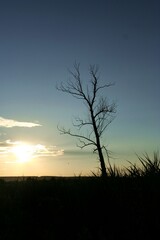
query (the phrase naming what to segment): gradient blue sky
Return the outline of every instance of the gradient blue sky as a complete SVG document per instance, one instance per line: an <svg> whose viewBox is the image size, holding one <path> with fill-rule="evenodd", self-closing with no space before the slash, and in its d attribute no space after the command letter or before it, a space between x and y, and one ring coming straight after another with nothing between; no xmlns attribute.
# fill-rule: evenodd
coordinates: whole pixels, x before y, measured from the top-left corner
<svg viewBox="0 0 160 240"><path fill-rule="evenodd" d="M0 2L0 175L68 175L89 174L93 171L97 171L98 163L96 155L92 155L89 150L82 151L76 147L76 140L67 136L60 135L57 129L58 124L70 127L74 115L85 114L84 104L65 94L57 91L55 86L62 81L67 81L70 76L67 69L72 69L75 60L81 64L81 69L84 82L89 80L88 71L89 64L99 64L102 82L115 82L115 86L105 93L111 100L117 101L117 111L116 118L106 132L104 140L116 159L112 161L118 165L125 165L128 161L136 161L135 153L142 154L146 151L150 154L159 149L160 139L160 112L159 108L160 96L160 13L160 2L156 0L84 0L80 1L66 0L8 0ZM34 156L30 161L18 162L12 150L22 142L31 144L34 149L30 150Z"/></svg>

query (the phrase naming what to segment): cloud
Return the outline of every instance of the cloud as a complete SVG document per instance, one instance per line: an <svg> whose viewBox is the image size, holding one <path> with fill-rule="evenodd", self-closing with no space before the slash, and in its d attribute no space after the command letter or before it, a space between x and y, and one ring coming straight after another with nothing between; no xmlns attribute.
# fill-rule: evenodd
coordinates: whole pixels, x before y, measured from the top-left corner
<svg viewBox="0 0 160 240"><path fill-rule="evenodd" d="M0 157L6 156L13 155L18 151L20 151L20 153L26 155L24 154L30 155L30 158L47 157L52 157L59 156L64 154L64 150L63 149L59 149L55 146L47 146L40 144L28 144L20 141L16 141L6 140L7 141L0 142Z"/></svg>
<svg viewBox="0 0 160 240"><path fill-rule="evenodd" d="M13 141L12 143L12 141L8 139L9 140L6 140L2 142L0 142L0 148L3 147L11 147L15 145L18 145L22 142L18 141Z"/></svg>
<svg viewBox="0 0 160 240"><path fill-rule="evenodd" d="M32 127L43 126L37 123L27 122L22 122L11 119L7 119L2 117L0 117L0 127L12 128L13 127L25 127L30 128Z"/></svg>
<svg viewBox="0 0 160 240"><path fill-rule="evenodd" d="M62 155L64 154L64 150L62 149L57 149L57 147L55 146L47 146L39 144L35 145L34 146L34 151L35 151L34 153L35 157L46 156L44 157L57 156Z"/></svg>
<svg viewBox="0 0 160 240"><path fill-rule="evenodd" d="M0 155L6 155L7 153L7 156L9 152L10 154L10 150L14 147L12 146L19 144L19 142L12 142L9 140L5 140L7 141L0 142Z"/></svg>

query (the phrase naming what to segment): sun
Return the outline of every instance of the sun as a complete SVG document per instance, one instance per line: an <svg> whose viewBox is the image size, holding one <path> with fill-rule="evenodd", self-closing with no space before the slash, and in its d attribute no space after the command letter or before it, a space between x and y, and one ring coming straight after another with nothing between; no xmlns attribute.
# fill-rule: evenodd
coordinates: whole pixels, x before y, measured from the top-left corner
<svg viewBox="0 0 160 240"><path fill-rule="evenodd" d="M13 154L15 155L17 162L24 163L30 161L32 159L34 152L33 146L32 146L28 144L18 144L20 145L13 146L12 151Z"/></svg>

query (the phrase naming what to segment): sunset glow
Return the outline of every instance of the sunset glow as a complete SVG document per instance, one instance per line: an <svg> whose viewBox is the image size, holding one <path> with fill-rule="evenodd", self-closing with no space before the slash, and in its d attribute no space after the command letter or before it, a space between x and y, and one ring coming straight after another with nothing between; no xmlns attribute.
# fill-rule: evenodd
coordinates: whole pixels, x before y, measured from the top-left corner
<svg viewBox="0 0 160 240"><path fill-rule="evenodd" d="M64 150L62 149L57 148L56 146L49 145L43 145L39 143L35 144L34 144L30 142L16 141L7 140L3 142L0 142L0 159L1 161L4 160L6 164L7 163L24 163L31 162L31 160L43 157L45 157L45 159L48 157L55 157L60 156L64 154Z"/></svg>
<svg viewBox="0 0 160 240"><path fill-rule="evenodd" d="M91 102L94 106L97 127L105 130L99 142L111 153L111 164L121 167L127 167L129 162L136 163L137 156L147 152L150 156L155 151L159 151L160 135L160 113L159 108L160 96L159 92L160 86L160 69L159 65L160 47L160 1L155 0L113 1L53 1L49 0L29 1L7 0L9 1L1 1L0 10L0 61L1 65L0 76L0 176L20 176L24 175L31 176L64 176L89 175L99 170L100 165L99 156L95 152L96 147L91 144L95 142L94 126L91 124L90 109L85 103L84 97L93 98ZM91 66L95 67L97 78L97 90L94 94L94 89ZM110 125L111 113L108 109L115 104L113 120ZM103 115L101 109L108 114L106 123L102 124ZM65 91L58 91L62 86L66 86L69 94ZM108 158L104 150L104 157L107 168ZM102 105L104 99L109 108ZM75 71L75 65L79 66L78 72ZM90 146L87 139L92 140ZM65 134L59 130L66 130ZM85 140L87 147L83 147ZM79 79L82 84L78 86ZM79 95L75 90L80 90ZM81 140L78 135L82 135Z"/></svg>
<svg viewBox="0 0 160 240"><path fill-rule="evenodd" d="M12 152L16 157L17 162L23 163L31 160L35 151L34 147L30 145L25 144L22 144L15 146L12 148Z"/></svg>

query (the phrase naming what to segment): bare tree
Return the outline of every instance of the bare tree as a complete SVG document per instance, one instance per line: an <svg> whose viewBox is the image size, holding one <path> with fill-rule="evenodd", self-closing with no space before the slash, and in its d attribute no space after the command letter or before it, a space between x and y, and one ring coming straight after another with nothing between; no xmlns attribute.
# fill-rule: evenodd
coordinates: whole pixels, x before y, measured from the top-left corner
<svg viewBox="0 0 160 240"><path fill-rule="evenodd" d="M116 108L115 103L109 104L106 98L99 95L100 91L105 88L107 88L113 85L112 83L101 85L99 83L99 71L98 67L94 65L90 65L89 69L89 73L91 78L90 82L84 86L84 84L82 81L80 73L80 65L76 63L74 65L74 71L69 71L72 77L70 80L65 83L61 83L61 85L56 88L63 92L70 94L74 97L78 99L83 100L86 106L87 106L88 116L86 119L79 118L75 118L73 125L75 127L79 130L76 134L69 129L67 130L63 127L58 127L59 131L63 134L67 134L71 136L79 138L79 147L84 148L88 146L93 146L93 152L97 152L99 157L101 174L103 177L107 176L106 166L105 163L103 150L105 150L108 158L108 151L106 147L101 142L103 134L108 126L112 121L114 117L114 113L116 112ZM85 128L85 131L81 130Z"/></svg>

